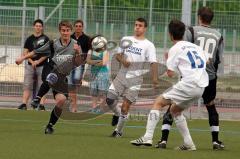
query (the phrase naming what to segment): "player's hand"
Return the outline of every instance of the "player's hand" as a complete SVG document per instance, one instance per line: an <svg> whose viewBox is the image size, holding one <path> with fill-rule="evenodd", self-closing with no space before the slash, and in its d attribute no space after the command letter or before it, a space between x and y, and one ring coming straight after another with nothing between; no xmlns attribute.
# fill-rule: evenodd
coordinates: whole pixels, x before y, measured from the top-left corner
<svg viewBox="0 0 240 159"><path fill-rule="evenodd" d="M16 65L17 64L18 65L22 64L22 63L24 60L23 56L21 56L19 57L15 60Z"/></svg>
<svg viewBox="0 0 240 159"><path fill-rule="evenodd" d="M74 45L74 49L77 54L78 54L82 53L80 52L80 48L79 45L75 44Z"/></svg>
<svg viewBox="0 0 240 159"><path fill-rule="evenodd" d="M125 54L121 54L120 58L121 56L121 63L122 63L124 67L128 68L131 64L126 58L124 55Z"/></svg>
<svg viewBox="0 0 240 159"><path fill-rule="evenodd" d="M35 62L34 60L31 64L34 69L38 66L36 65L39 65L39 63L37 59Z"/></svg>
<svg viewBox="0 0 240 159"><path fill-rule="evenodd" d="M124 67L128 68L131 64L129 61L125 60L123 60L122 63Z"/></svg>

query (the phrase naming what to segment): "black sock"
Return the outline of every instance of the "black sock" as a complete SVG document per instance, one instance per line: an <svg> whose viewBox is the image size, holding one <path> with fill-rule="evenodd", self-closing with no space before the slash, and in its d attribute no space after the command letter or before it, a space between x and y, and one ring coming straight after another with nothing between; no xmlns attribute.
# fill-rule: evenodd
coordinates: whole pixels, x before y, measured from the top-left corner
<svg viewBox="0 0 240 159"><path fill-rule="evenodd" d="M164 129L163 128L162 133L161 141L167 141L168 139L169 134L169 130L168 129Z"/></svg>
<svg viewBox="0 0 240 159"><path fill-rule="evenodd" d="M167 111L164 115L163 117L162 128L162 134L161 141L167 141L168 139L170 128L173 122L173 119L170 113L170 106Z"/></svg>
<svg viewBox="0 0 240 159"><path fill-rule="evenodd" d="M217 131L213 131L211 132L212 136L212 142L217 142L218 140L218 136L219 132Z"/></svg>
<svg viewBox="0 0 240 159"><path fill-rule="evenodd" d="M213 129L215 128L213 127L219 127L219 116L216 109L215 105L213 104L214 105L206 106L208 111L209 119L209 124L212 130L211 135L212 133L212 142L217 142L218 140L218 135L219 133L217 129L217 131Z"/></svg>
<svg viewBox="0 0 240 159"><path fill-rule="evenodd" d="M62 109L56 106L55 106L51 113L50 119L48 125L48 126L52 126L55 125L61 115L62 111Z"/></svg>
<svg viewBox="0 0 240 159"><path fill-rule="evenodd" d="M39 90L37 96L38 97L41 99L46 93L47 95L47 93L50 89L50 88L47 82L43 82L41 85Z"/></svg>

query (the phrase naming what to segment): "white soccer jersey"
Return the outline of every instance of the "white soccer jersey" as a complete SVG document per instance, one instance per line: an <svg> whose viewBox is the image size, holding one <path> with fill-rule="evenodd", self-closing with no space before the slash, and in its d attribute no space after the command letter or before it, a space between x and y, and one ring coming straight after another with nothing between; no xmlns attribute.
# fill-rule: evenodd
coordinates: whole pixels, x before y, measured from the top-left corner
<svg viewBox="0 0 240 159"><path fill-rule="evenodd" d="M188 85L196 85L200 87L204 87L208 86L208 75L206 71L206 64L207 58L203 50L198 46L192 43L185 41L180 41L175 44L175 45L171 47L168 54L167 65L168 69L179 73L181 77L181 81Z"/></svg>
<svg viewBox="0 0 240 159"><path fill-rule="evenodd" d="M123 37L122 40L127 39L131 40L133 42L131 46L125 50L121 50L123 49L119 48L118 51L120 53L124 52L124 55L131 64L130 65L128 68L122 66L120 70L120 73L126 74L126 78L131 78L135 77L140 76L149 71L150 70L144 70L144 63L149 62L149 64L152 63L157 62L156 55L156 49L153 43L148 40L149 39L139 40L137 39L133 36L125 36L127 37Z"/></svg>

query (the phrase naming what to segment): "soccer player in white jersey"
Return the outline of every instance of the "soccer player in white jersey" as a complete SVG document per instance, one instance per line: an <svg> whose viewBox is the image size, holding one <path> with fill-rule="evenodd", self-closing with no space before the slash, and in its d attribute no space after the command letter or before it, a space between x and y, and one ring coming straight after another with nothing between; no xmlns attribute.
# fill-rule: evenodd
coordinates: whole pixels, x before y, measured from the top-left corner
<svg viewBox="0 0 240 159"><path fill-rule="evenodd" d="M223 53L224 51L223 38L220 32L213 28L210 25L214 17L214 13L209 7L203 7L198 10L198 17L199 25L187 28L185 32L185 40L193 43L201 47L209 56L209 62L207 63L206 70L209 76L209 85L205 89L203 95L202 94L203 102L207 108L209 119L209 124L211 132L213 150L222 150L225 148L224 143L219 140L219 117L214 101L216 96L217 78L218 66L223 63ZM162 136L158 143L154 146L157 148L164 149L166 148L169 134L173 121L170 113L168 108L167 112L163 115L162 130Z"/></svg>
<svg viewBox="0 0 240 159"><path fill-rule="evenodd" d="M112 122L112 126L117 125L111 136L114 137L122 137L123 128L127 120L128 116L128 112L131 105L133 103L136 101L141 85L143 81L143 74L150 70L144 70L144 64L149 63L151 67L152 77L153 83L155 87L158 83L157 74L157 69L156 50L154 44L145 38L145 33L147 29L147 21L143 18L139 18L135 20L134 32L134 36L127 36L122 38L122 40L132 40L132 45L128 48L123 50L119 48L119 52L116 57L118 61L122 64L120 69L116 77L110 87L107 96L106 102L109 107L114 113ZM121 108L117 105L118 103L118 99L121 95L123 98L123 102Z"/></svg>
<svg viewBox="0 0 240 159"><path fill-rule="evenodd" d="M183 150L196 150L195 146L190 135L185 117L183 116L182 111L190 106L189 103L194 100L202 96L204 89L208 84L208 75L206 71L206 64L207 58L202 49L198 46L192 43L183 40L185 29L185 24L178 20L172 20L169 25L169 33L171 40L174 44L170 49L168 54L167 65L168 69L166 73L170 77L174 76L175 72L178 72L181 77L180 81L176 83L173 87L169 89L157 98L149 114L146 128L146 132L144 136L138 139L131 141L131 144L138 146L142 145L151 146L152 144L152 140L155 128L158 122L159 122L160 114L159 110L166 106L171 105L170 111L173 117L177 127L184 140L183 144L176 149Z"/></svg>

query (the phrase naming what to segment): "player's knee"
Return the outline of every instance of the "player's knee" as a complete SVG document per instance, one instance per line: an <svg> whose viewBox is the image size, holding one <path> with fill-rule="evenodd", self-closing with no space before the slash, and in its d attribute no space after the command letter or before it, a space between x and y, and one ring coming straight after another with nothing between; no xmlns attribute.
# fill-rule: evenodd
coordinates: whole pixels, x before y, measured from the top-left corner
<svg viewBox="0 0 240 159"><path fill-rule="evenodd" d="M163 96L160 96L155 100L154 105L154 109L159 109L169 104L170 104L170 100L165 99Z"/></svg>
<svg viewBox="0 0 240 159"><path fill-rule="evenodd" d="M66 97L63 95L60 95L56 96L56 105L59 106L63 106L66 100Z"/></svg>
<svg viewBox="0 0 240 159"><path fill-rule="evenodd" d="M57 101L57 105L60 106L64 105L65 101L65 99L60 99Z"/></svg>
<svg viewBox="0 0 240 159"><path fill-rule="evenodd" d="M182 113L180 114L178 114L178 115L174 117L174 120L176 124L184 122L186 119Z"/></svg>
<svg viewBox="0 0 240 159"><path fill-rule="evenodd" d="M122 116L123 115L127 115L128 113L129 108L125 106L122 106L121 111Z"/></svg>
<svg viewBox="0 0 240 159"><path fill-rule="evenodd" d="M170 108L170 113L172 116L173 117L180 116L178 115L182 114L183 109L182 109L179 107L174 103L173 103Z"/></svg>

